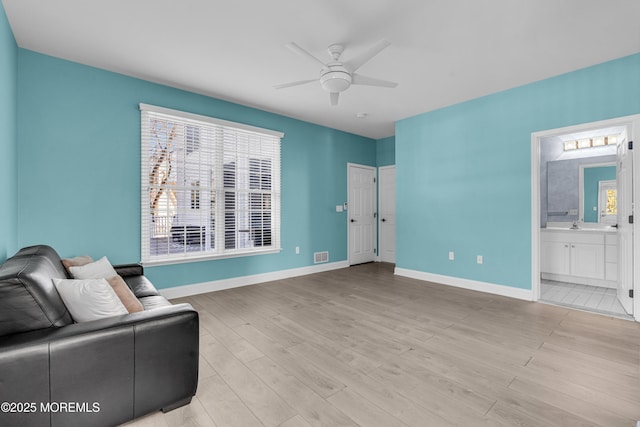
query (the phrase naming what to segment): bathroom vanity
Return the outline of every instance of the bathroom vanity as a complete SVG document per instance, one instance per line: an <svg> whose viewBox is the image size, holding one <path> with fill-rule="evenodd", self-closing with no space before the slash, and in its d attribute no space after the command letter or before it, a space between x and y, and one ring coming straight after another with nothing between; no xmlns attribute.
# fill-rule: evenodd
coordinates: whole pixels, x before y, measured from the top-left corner
<svg viewBox="0 0 640 427"><path fill-rule="evenodd" d="M615 228L589 229L549 228L541 228L540 251L540 259L541 277L544 279L612 288L617 288L617 237Z"/></svg>

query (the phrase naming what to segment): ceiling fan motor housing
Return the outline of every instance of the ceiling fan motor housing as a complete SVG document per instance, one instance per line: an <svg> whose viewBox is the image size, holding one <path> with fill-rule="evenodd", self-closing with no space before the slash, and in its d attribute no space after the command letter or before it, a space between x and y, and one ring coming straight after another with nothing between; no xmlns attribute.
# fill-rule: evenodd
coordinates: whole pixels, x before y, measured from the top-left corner
<svg viewBox="0 0 640 427"><path fill-rule="evenodd" d="M348 89L352 82L352 77L350 72L340 63L331 63L327 64L327 68L323 69L321 73L320 80L321 85L324 90L331 93L338 93Z"/></svg>

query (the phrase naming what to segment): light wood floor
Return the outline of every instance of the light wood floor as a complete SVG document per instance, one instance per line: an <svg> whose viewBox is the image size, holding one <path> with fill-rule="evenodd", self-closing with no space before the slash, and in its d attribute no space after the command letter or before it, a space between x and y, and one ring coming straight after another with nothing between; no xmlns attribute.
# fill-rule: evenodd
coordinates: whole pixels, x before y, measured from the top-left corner
<svg viewBox="0 0 640 427"><path fill-rule="evenodd" d="M640 417L640 324L632 322L540 303L532 303L393 276L393 267L387 264L368 264L335 271L179 299L191 303L201 313L200 376L197 394L190 405L166 414L156 413L126 425L130 426L215 426L219 427L398 426L622 426L635 427Z"/></svg>

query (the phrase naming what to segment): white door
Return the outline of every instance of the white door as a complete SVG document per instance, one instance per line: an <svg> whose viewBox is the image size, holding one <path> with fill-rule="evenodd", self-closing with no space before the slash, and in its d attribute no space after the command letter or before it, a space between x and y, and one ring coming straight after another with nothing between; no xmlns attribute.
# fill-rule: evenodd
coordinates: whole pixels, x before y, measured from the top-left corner
<svg viewBox="0 0 640 427"><path fill-rule="evenodd" d="M599 181L598 188L598 207L599 213L598 222L605 224L617 224L617 213L613 208L613 206L617 206L617 203L611 203L611 200L617 200L617 180L605 180Z"/></svg>
<svg viewBox="0 0 640 427"><path fill-rule="evenodd" d="M376 184L375 179L376 169L372 167L349 164L348 169L348 176L349 198L348 202L349 256L349 265L371 262L375 260L375 244L376 230L375 226Z"/></svg>
<svg viewBox="0 0 640 427"><path fill-rule="evenodd" d="M379 248L380 260L383 262L395 263L395 226L396 222L395 201L395 166L379 167L379 181L378 185L379 199Z"/></svg>
<svg viewBox="0 0 640 427"><path fill-rule="evenodd" d="M633 168L632 153L628 148L628 141L626 131L617 147L617 213L617 225L618 229L617 233L618 255L618 278L617 297L623 307L627 313L633 314L633 301L629 294L629 290L633 289L633 224L629 221L633 214L633 201L632 197L633 193Z"/></svg>

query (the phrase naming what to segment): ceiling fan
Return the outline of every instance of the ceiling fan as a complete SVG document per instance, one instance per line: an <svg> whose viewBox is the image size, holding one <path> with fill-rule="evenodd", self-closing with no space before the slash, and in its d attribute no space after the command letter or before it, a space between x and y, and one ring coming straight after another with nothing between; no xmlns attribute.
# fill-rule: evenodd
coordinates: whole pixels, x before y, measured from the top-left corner
<svg viewBox="0 0 640 427"><path fill-rule="evenodd" d="M339 61L344 50L344 46L340 44L333 44L328 47L328 51L332 58L332 61L325 63L304 49L292 42L287 44L286 47L295 53L312 61L321 67L319 81L323 89L330 93L330 101L333 106L338 105L339 94L347 89L352 85L363 85L394 88L398 83L365 76L355 73L359 68L370 60L384 49L391 44L386 40L381 40L366 51L348 61ZM318 78L292 82L273 86L277 89L281 89L318 81Z"/></svg>

